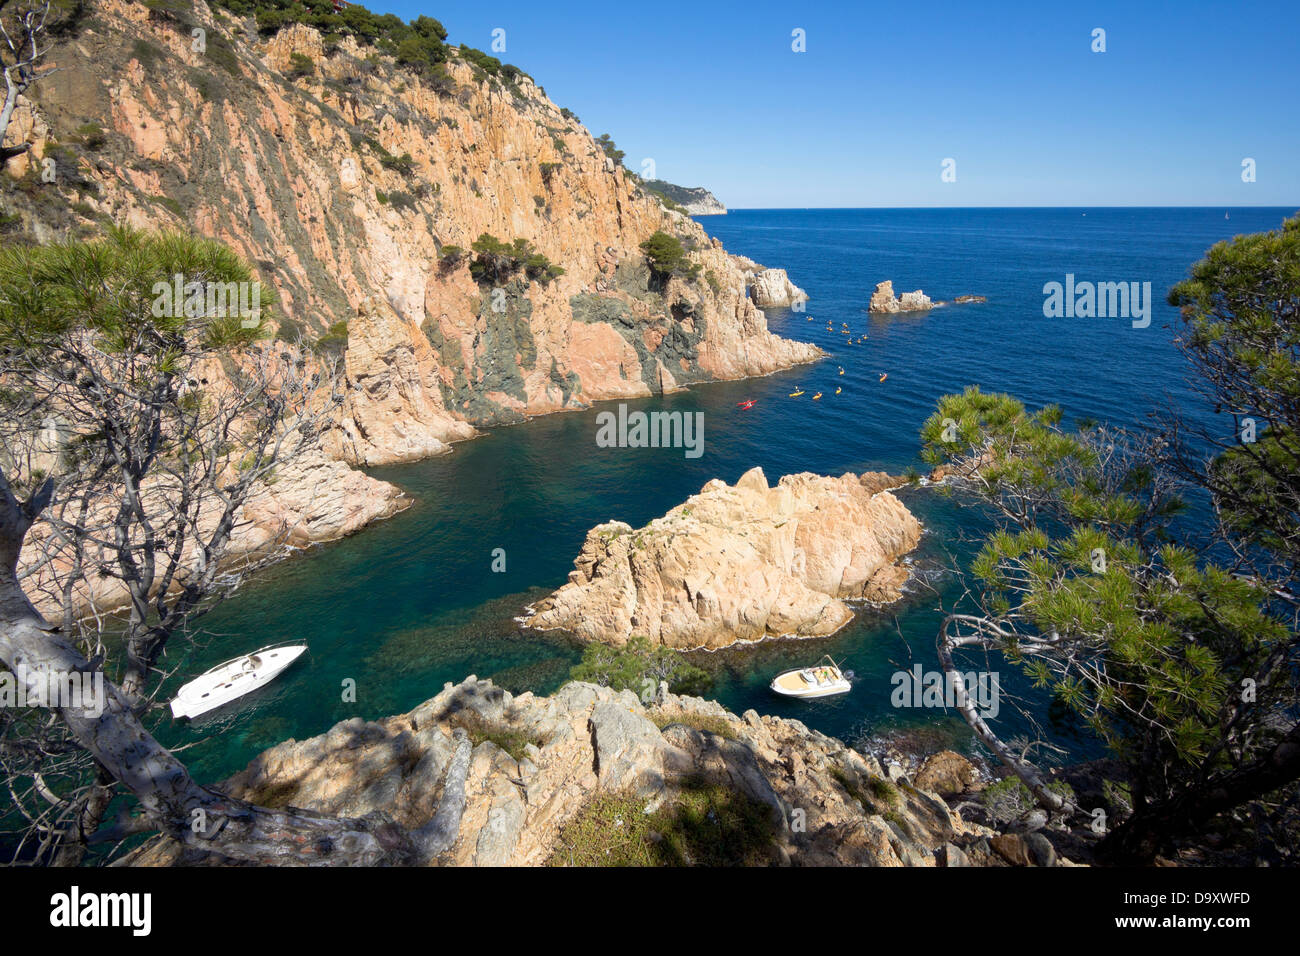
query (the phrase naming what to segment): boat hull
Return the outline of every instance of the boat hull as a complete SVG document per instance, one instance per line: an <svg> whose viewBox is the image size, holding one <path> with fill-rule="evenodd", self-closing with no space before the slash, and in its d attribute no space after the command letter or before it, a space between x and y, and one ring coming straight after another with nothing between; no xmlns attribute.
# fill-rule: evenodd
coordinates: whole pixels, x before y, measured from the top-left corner
<svg viewBox="0 0 1300 956"><path fill-rule="evenodd" d="M808 669L799 669L780 674L770 683L770 690L782 696L797 699L813 699L837 695L849 692L851 688L849 681L841 676L837 679L824 681L811 680L805 677Z"/></svg>
<svg viewBox="0 0 1300 956"><path fill-rule="evenodd" d="M307 650L306 645L291 645L264 649L223 663L183 686L170 704L173 718L194 718L235 700L272 682Z"/></svg>

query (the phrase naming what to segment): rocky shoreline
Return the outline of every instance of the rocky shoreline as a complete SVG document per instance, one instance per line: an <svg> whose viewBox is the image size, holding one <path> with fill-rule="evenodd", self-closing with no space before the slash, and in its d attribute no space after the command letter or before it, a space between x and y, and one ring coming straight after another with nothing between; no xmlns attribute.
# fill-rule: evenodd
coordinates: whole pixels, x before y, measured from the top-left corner
<svg viewBox="0 0 1300 956"><path fill-rule="evenodd" d="M414 829L430 819L440 795L435 787L455 748L456 733L466 733L473 746L464 812L457 842L434 865L477 866L620 863L635 849L635 861L651 864L937 866L1071 865L1041 832L1007 832L967 819L951 805L976 779L958 754L935 754L914 777L794 721L748 712L737 717L713 701L671 694L663 686L645 702L630 692L573 682L547 697L516 695L471 676L405 714L374 721L353 718L308 741L288 740L262 753L220 787L224 792L268 807L294 806L329 814L378 815ZM123 860L120 866L235 865L220 856L184 850L167 838L156 838ZM713 822L709 829L681 824L685 812Z"/></svg>

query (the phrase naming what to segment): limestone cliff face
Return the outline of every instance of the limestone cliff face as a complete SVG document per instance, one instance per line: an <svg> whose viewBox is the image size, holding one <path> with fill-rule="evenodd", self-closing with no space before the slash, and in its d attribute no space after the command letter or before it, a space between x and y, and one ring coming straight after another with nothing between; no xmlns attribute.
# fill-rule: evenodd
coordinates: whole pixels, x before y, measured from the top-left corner
<svg viewBox="0 0 1300 956"><path fill-rule="evenodd" d="M647 862L703 862L689 859L664 860L665 833L640 836L634 818L655 813L656 826L671 821L672 809L689 796L717 788L728 806L754 806L754 818L743 837L748 851L744 864L911 866L1004 865L1014 862L1065 865L1042 836L1002 834L964 818L918 779L915 787L901 771L795 722L749 712L737 717L711 701L660 692L646 703L631 692L570 682L550 697L511 693L471 676L405 714L376 721L350 720L311 740L285 742L263 753L220 788L234 796L270 806L290 805L331 814L383 814L403 826L417 828L431 819L439 797L437 784L454 751L457 727L467 731L474 746L466 788L467 800L456 843L436 864L487 866L605 862L605 848L644 839ZM125 861L140 866L230 862L182 850L170 840L156 839ZM621 831L589 826L574 840L572 826L594 802L619 801L627 826ZM709 813L727 843L735 819Z"/></svg>
<svg viewBox="0 0 1300 956"><path fill-rule="evenodd" d="M886 489L903 481L874 473L829 478L810 474L789 475L770 488L761 469L754 468L732 486L715 478L688 500L638 531L619 521L591 529L567 584L535 606L530 627L569 630L582 639L623 645L634 634L677 648L718 647L741 641L784 636L818 637L833 633L853 618L846 600L896 601L908 573L897 561L919 544L920 522Z"/></svg>
<svg viewBox="0 0 1300 956"><path fill-rule="evenodd" d="M43 240L105 218L146 227L190 228L226 241L279 292L278 335L315 334L347 321L350 399L332 451L355 463L378 463L433 455L485 425L584 405L598 399L645 395L697 381L762 374L819 357L818 349L770 334L743 268L690 218L668 210L604 153L590 133L525 76L512 81L486 76L455 55L448 66L455 88L436 90L413 73L347 37L328 55L317 31L297 25L260 38L253 23L214 14L199 0L189 12L163 16L129 0L92 0L90 16L76 37L61 41L51 58L61 70L33 87L11 137L32 136L33 155L10 161L4 195L28 234ZM447 245L466 249L485 231L507 242L522 238L565 273L552 281L529 280L523 272L492 287L473 280L467 259L439 263ZM637 246L658 230L676 235L700 269L696 279L655 283ZM55 184L38 183L39 163L56 156L60 175ZM311 75L293 77L294 56L312 61ZM193 26L206 30L206 50L195 52ZM85 134L92 122L103 126L102 137Z"/></svg>

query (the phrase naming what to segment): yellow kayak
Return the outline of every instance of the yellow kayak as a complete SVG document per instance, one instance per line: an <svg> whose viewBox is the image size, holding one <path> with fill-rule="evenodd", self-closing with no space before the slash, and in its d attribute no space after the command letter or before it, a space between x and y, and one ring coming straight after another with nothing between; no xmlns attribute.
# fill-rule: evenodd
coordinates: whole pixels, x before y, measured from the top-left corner
<svg viewBox="0 0 1300 956"><path fill-rule="evenodd" d="M813 396L813 400L818 400L822 397L822 393L818 392Z"/></svg>
<svg viewBox="0 0 1300 956"><path fill-rule="evenodd" d="M800 396L804 394L804 390L797 390L797 391L790 393L789 397L796 397Z"/></svg>

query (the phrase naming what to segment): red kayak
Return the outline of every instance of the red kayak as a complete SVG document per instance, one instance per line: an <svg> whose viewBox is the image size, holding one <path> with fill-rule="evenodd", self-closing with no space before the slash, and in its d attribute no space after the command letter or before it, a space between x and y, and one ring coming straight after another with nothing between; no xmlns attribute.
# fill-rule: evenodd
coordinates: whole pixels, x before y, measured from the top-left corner
<svg viewBox="0 0 1300 956"><path fill-rule="evenodd" d="M756 404L756 400L746 400L738 403L737 402L737 406L742 409L747 410L751 408Z"/></svg>

